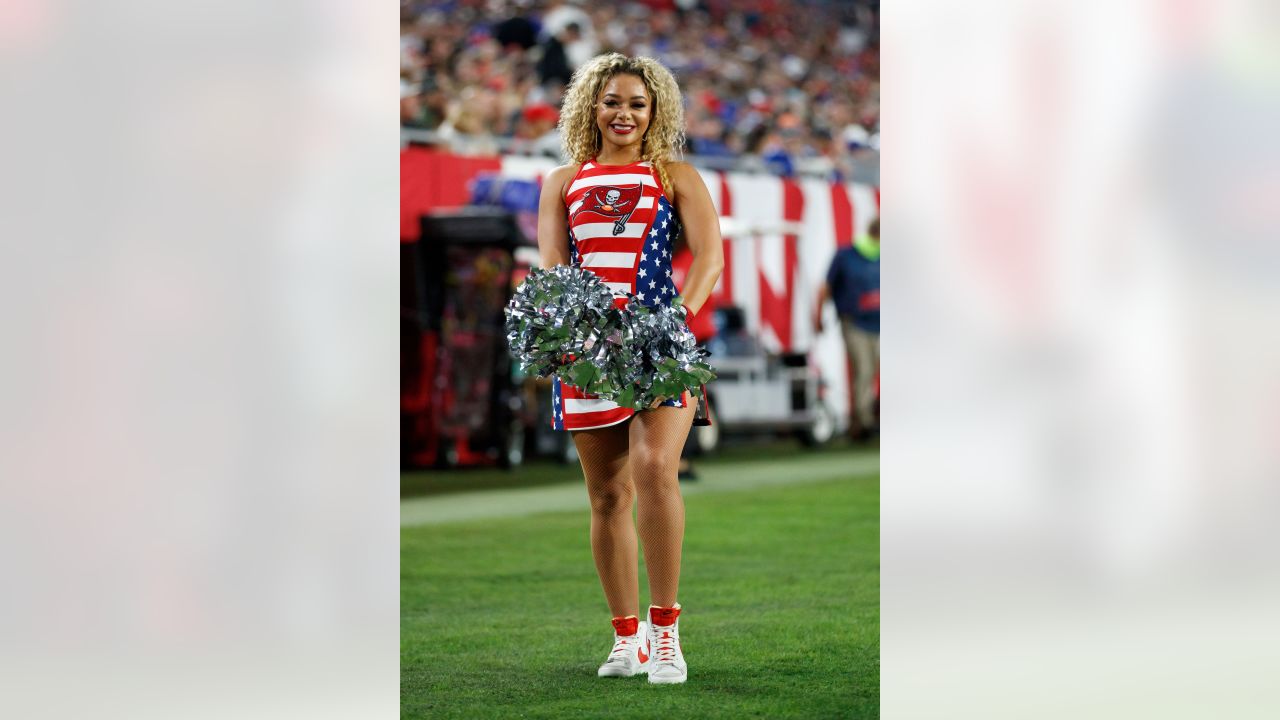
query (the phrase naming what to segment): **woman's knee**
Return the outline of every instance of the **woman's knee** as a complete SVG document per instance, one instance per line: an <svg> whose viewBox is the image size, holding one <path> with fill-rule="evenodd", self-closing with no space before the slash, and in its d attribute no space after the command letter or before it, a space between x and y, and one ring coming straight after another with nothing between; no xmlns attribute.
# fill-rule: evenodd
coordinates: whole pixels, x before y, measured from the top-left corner
<svg viewBox="0 0 1280 720"><path fill-rule="evenodd" d="M617 482L606 485L592 488L589 493L592 512L598 515L612 515L622 513L630 513L634 499L634 490L630 487Z"/></svg>
<svg viewBox="0 0 1280 720"><path fill-rule="evenodd" d="M638 493L645 494L668 491L678 487L678 457L669 452L647 449L639 452L632 450L632 472Z"/></svg>

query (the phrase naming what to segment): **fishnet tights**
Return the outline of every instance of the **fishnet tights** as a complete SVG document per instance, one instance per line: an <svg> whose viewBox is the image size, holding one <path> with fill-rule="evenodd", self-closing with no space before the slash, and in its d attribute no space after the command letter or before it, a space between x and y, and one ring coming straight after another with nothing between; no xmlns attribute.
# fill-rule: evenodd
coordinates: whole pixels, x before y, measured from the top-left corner
<svg viewBox="0 0 1280 720"><path fill-rule="evenodd" d="M637 528L644 550L652 605L667 607L675 605L678 590L684 523L684 509L677 476L679 457L696 411L693 402L682 408L666 407L639 412L628 422L606 428L573 432L573 437L580 458L591 503L591 541L593 556L609 609L614 616L638 615ZM633 525L630 512L638 503L637 522Z"/></svg>

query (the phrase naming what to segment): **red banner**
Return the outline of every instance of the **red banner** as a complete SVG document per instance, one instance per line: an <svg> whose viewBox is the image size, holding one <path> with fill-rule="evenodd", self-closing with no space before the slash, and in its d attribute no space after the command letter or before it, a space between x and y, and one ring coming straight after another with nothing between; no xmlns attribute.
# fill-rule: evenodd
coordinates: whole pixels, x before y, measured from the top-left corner
<svg viewBox="0 0 1280 720"><path fill-rule="evenodd" d="M402 151L400 160L401 170L400 186L401 190L401 242L414 242L419 238L421 216L433 209L466 205L470 197L470 181L481 172L501 170L501 159L497 157L461 157L429 147L411 145Z"/></svg>

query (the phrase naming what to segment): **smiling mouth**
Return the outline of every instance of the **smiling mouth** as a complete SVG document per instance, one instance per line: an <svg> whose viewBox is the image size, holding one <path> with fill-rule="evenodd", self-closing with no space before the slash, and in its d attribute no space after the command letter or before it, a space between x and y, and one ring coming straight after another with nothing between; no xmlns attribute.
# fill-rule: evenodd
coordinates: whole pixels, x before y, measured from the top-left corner
<svg viewBox="0 0 1280 720"><path fill-rule="evenodd" d="M609 126L615 133L622 134L628 134L634 130L636 126L634 125L610 124Z"/></svg>

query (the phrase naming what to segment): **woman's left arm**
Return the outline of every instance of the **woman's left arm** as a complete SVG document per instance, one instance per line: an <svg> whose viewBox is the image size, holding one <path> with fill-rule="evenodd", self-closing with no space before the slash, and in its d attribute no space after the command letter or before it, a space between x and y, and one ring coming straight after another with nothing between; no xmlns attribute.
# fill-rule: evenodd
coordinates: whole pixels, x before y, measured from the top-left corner
<svg viewBox="0 0 1280 720"><path fill-rule="evenodd" d="M674 186L675 208L683 228L683 235L693 255L693 260L681 291L685 306L691 315L698 312L709 297L724 267L723 245L717 212L707 188L700 175L691 165L683 162L669 164L668 171Z"/></svg>

